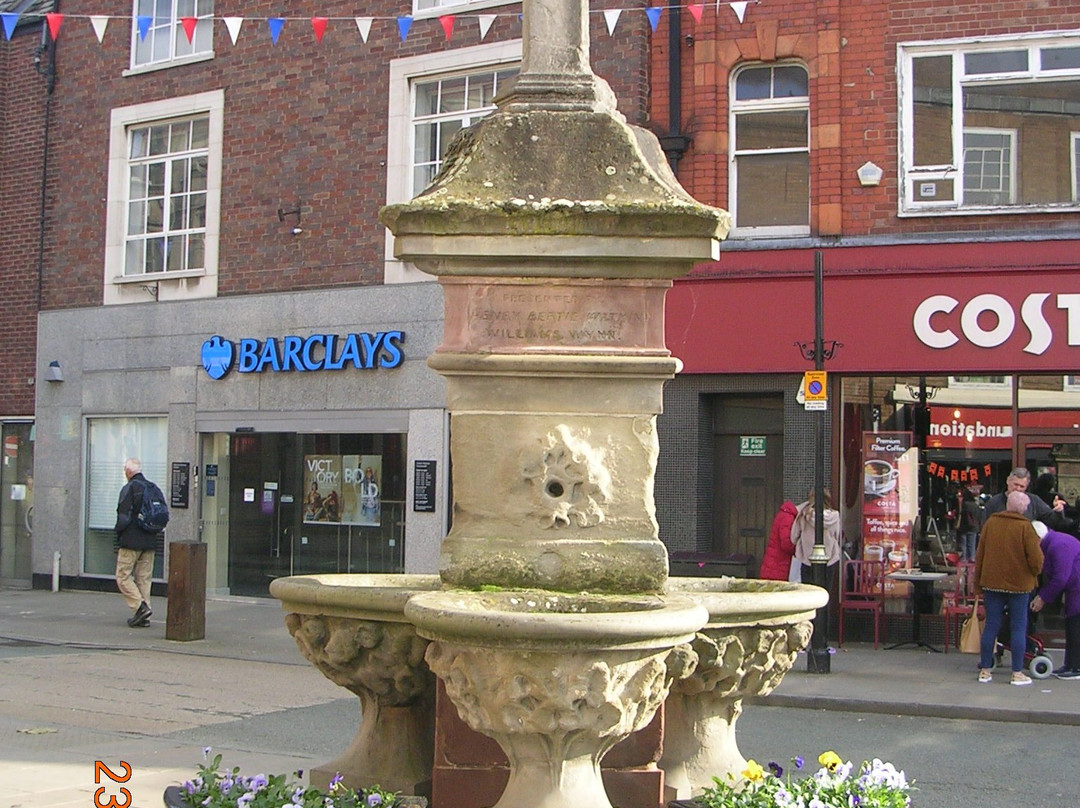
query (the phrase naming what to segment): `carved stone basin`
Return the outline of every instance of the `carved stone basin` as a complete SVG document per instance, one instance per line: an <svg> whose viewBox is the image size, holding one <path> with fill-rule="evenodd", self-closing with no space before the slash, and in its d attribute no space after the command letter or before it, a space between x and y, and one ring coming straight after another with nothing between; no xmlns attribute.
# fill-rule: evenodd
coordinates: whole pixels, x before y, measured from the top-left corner
<svg viewBox="0 0 1080 808"><path fill-rule="evenodd" d="M441 584L437 575L335 574L285 577L272 581L269 592L281 601L286 614L285 623L304 657L329 679L360 697L362 722L352 743L339 758L311 770L311 784L323 787L339 772L349 787L377 786L406 794L429 796L433 762L435 677L423 659L429 641L418 636L403 614L406 602L417 593L438 589Z"/></svg>
<svg viewBox="0 0 1080 808"><path fill-rule="evenodd" d="M706 609L687 598L676 596L612 596L533 591L468 592L459 590L417 595L405 607L419 634L432 640L425 655L432 670L439 676L463 720L472 728L497 740L510 762L509 781L495 808L611 808L600 775L600 760L609 749L632 732L646 726L667 695L671 682L693 669L693 653L687 644L707 620Z"/></svg>
<svg viewBox="0 0 1080 808"><path fill-rule="evenodd" d="M664 753L659 765L665 774L665 783L677 799L687 799L711 785L713 776L739 775L747 764L736 744L735 726L745 697L768 694L779 684L811 637L814 612L829 601L827 592L819 587L783 582L722 577L718 578L669 578L666 591L692 597L709 610L709 623L694 637L693 648L698 656L698 665L691 675L674 683L666 702Z"/></svg>

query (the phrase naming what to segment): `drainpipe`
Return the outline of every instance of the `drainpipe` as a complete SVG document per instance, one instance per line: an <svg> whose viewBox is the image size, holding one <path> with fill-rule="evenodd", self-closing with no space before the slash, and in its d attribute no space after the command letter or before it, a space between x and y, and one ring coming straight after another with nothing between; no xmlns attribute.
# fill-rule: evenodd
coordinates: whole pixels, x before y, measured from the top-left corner
<svg viewBox="0 0 1080 808"><path fill-rule="evenodd" d="M43 130L43 143L40 200L39 207L39 224L37 270L38 277L37 288L37 311L39 315L42 307L44 250L46 221L48 161L51 124L51 103L56 83L56 75L55 42L50 43L47 22L43 19L40 45L35 50L33 63L35 71L46 78L46 97ZM53 11L59 11L59 1L53 5Z"/></svg>
<svg viewBox="0 0 1080 808"><path fill-rule="evenodd" d="M690 145L691 138L682 132L681 109L681 55L682 45L681 22L681 8L677 5L669 6L668 28L669 38L669 116L668 134L659 137L659 141L673 172L677 174L678 163Z"/></svg>

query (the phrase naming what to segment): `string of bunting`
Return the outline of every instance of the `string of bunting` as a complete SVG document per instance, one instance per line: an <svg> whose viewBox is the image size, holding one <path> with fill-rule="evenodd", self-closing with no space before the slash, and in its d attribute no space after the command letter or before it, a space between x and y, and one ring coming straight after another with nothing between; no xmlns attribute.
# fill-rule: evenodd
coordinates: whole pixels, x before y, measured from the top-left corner
<svg viewBox="0 0 1080 808"><path fill-rule="evenodd" d="M980 470L975 467L956 467L936 462L929 462L926 467L929 475L955 482L978 482L980 478ZM992 474L993 469L990 464L985 464L982 468L982 479L989 478Z"/></svg>
<svg viewBox="0 0 1080 808"><path fill-rule="evenodd" d="M220 19L225 25L233 45L236 45L243 23L249 20L266 22L272 40L275 45L286 22L310 20L315 40L320 43L330 21L354 21L363 42L367 43L373 22L380 20L395 20L401 41L406 41L414 21L412 16L384 17L375 16L355 17L252 17L230 16L199 18L186 16L179 19L188 41L192 42L198 22L202 19ZM45 17L48 30L53 41L58 39L62 25L66 19L88 19L100 44L103 40L109 21L115 19L132 19L126 16L47 13ZM456 19L460 17L476 17L479 23L480 39L484 39L495 20L503 14L449 14L436 17L448 42L452 38ZM701 22L706 3L692 3L685 5L654 6L641 9L628 9L635 12L643 10L654 32L665 9L686 9L697 24ZM728 6L742 25L748 5L762 0L737 0L723 3L719 0L715 0L715 9L718 14L722 5ZM10 40L18 24L21 14L13 12L0 13L5 39ZM603 13L609 35L613 34L624 9L606 9L589 13ZM151 15L139 15L134 18L141 41L146 38L154 19Z"/></svg>

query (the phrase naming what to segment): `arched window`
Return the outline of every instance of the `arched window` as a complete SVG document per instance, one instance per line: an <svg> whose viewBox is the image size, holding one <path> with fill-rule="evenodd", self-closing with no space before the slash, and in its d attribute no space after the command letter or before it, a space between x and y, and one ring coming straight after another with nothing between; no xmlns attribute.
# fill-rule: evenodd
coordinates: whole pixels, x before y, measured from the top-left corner
<svg viewBox="0 0 1080 808"><path fill-rule="evenodd" d="M729 207L734 218L736 233L753 237L809 235L809 114L808 75L805 67L796 64L746 66L734 74L731 94L730 184Z"/></svg>

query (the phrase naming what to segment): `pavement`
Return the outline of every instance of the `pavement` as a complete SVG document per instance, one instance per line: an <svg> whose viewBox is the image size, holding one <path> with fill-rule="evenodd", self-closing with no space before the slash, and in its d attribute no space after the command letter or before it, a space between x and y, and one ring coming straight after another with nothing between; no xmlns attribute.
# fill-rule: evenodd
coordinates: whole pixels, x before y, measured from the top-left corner
<svg viewBox="0 0 1080 808"><path fill-rule="evenodd" d="M152 625L144 630L126 627L127 609L118 593L0 589L0 808L63 808L107 803L114 794L119 808L160 808L163 789L191 778L207 744L224 755L227 767L240 766L245 773L294 771L333 759L349 744L359 720L357 699L324 678L301 657L283 624L283 613L277 601L252 598L211 598L206 605L206 638L185 642L164 639L166 600L154 599ZM993 684L976 684L976 657L955 652L934 653L922 648L875 649L869 644L849 643L832 654L830 674L807 673L804 654L772 694L747 703L844 711L1080 726L1080 681L1038 680L1028 687L1010 686L1007 668L996 673ZM100 768L95 784L95 760L119 773L121 759L131 767L129 806ZM1062 662L1062 650L1049 649L1056 668ZM103 784L112 789L94 797Z"/></svg>

